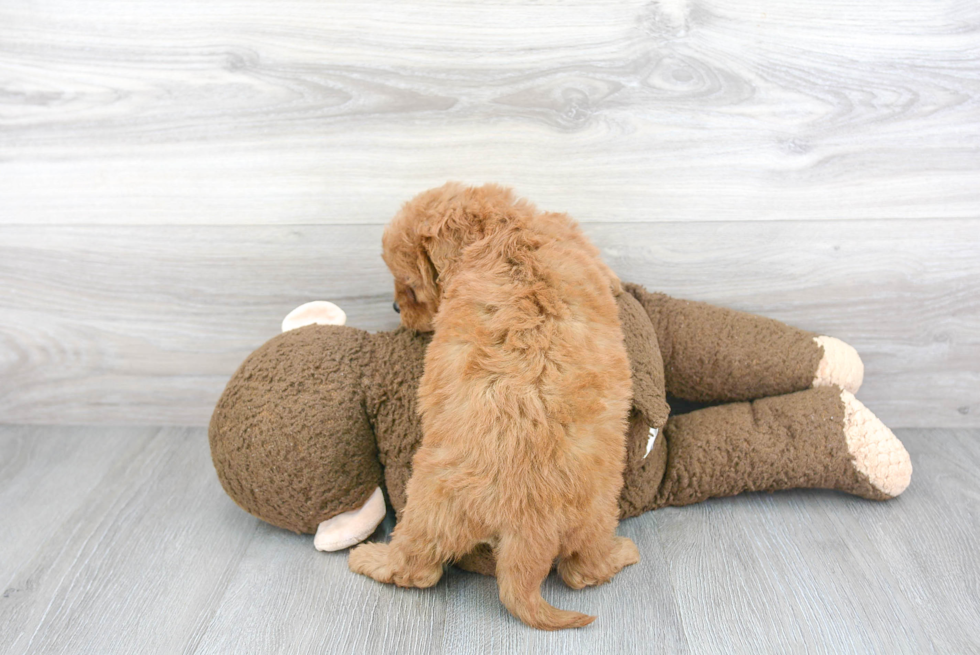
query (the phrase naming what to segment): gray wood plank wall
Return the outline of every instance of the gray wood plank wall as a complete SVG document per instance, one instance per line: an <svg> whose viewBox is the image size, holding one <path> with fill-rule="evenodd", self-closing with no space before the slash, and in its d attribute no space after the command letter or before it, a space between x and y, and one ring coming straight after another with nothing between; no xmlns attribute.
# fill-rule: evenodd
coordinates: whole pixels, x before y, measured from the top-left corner
<svg viewBox="0 0 980 655"><path fill-rule="evenodd" d="M980 5L973 1L765 3L744 0L430 3L234 0L131 3L48 1L0 4L0 422L204 425L227 377L247 353L275 334L285 312L308 299L332 299L348 310L351 324L373 330L393 327L387 274L379 258L380 227L408 196L449 179L506 182L547 209L566 211L581 220L621 277L673 294L757 312L846 339L862 351L868 370L861 398L891 426L980 426Z"/></svg>

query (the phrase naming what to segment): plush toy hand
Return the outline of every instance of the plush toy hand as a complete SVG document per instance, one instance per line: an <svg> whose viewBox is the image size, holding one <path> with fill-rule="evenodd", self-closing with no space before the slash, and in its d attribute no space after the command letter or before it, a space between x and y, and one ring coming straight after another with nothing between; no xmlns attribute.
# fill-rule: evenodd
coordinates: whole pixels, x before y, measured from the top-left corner
<svg viewBox="0 0 980 655"><path fill-rule="evenodd" d="M314 539L314 547L320 551L335 551L350 547L366 539L373 533L386 515L387 510L381 488L377 487L368 500L361 508L342 513L320 523Z"/></svg>

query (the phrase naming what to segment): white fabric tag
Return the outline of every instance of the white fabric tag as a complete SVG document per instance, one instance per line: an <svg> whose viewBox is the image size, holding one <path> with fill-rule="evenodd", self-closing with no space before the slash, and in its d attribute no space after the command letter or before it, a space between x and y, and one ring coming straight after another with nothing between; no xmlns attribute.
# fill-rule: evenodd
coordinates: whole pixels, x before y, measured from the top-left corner
<svg viewBox="0 0 980 655"><path fill-rule="evenodd" d="M658 434L658 429L654 428L650 428L648 440L645 453L643 458L645 459L649 454L653 448Z"/></svg>

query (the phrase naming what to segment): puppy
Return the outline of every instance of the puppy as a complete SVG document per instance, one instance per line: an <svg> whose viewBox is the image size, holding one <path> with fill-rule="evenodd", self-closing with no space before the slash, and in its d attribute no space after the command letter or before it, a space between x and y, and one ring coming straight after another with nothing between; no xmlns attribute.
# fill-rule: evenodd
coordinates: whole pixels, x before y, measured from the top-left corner
<svg viewBox="0 0 980 655"><path fill-rule="evenodd" d="M500 599L512 614L535 628L550 630L588 625L596 617L552 607L541 598L540 587L557 557L560 576L573 589L604 583L625 566L640 560L634 542L615 535L625 455L626 418L631 404L630 371L614 295L621 292L620 282L573 220L565 215L543 212L499 186L468 187L451 182L410 200L387 226L383 238L383 257L395 278L396 301L404 326L421 331L434 331L419 389L423 439L413 461L413 474L407 486L407 503L389 544L367 543L350 552L351 570L399 586L430 587L442 577L443 563L455 561L485 542L494 549Z"/></svg>

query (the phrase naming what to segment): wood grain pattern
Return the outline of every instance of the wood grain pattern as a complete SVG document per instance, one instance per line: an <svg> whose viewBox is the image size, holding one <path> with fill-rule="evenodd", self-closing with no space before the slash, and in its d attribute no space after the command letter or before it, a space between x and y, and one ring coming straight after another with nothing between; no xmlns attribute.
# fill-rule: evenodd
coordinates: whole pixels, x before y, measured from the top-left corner
<svg viewBox="0 0 980 655"><path fill-rule="evenodd" d="M312 537L287 533L263 524L258 526L256 535L247 551L240 557L235 576L193 650L189 646L184 652L225 653L438 653L441 647L446 589L416 590L385 589L371 580L354 576L347 568L347 552L321 553L312 548Z"/></svg>
<svg viewBox="0 0 980 655"><path fill-rule="evenodd" d="M916 653L931 652L931 639L918 620L919 607L911 598L893 593L894 578L884 558L860 528L863 522L883 522L903 513L904 501L880 508L859 507L855 519L841 520L838 513L848 513L852 507L842 510L834 493L802 491L787 495L738 497L718 504L722 507L697 507L694 517L677 511L664 516L655 535L667 548L671 579L687 619L694 652L750 652L755 644L766 643L776 629L780 634L779 645L787 652L893 652ZM889 625L889 630L878 633L870 626ZM714 575L698 575L708 568Z"/></svg>
<svg viewBox="0 0 980 655"><path fill-rule="evenodd" d="M40 544L57 534L58 527L66 523L119 460L130 456L152 430L132 428L125 431L77 428L72 430L26 428L4 429L0 441L0 505L3 509L4 537L0 542L0 559L6 574L27 565ZM0 582L5 590L4 598L14 598L24 590L10 587L6 578ZM31 577L27 584L34 584L37 578ZM15 601L5 607L10 608Z"/></svg>
<svg viewBox="0 0 980 655"><path fill-rule="evenodd" d="M853 506L838 517L843 530L858 526L887 561L889 572L888 581L896 596L908 598L915 604L920 630L931 635L937 652L980 653L980 639L975 632L962 632L961 626L980 625L980 570L972 564L980 560L980 542L974 537L976 526L980 525L980 505L976 485L976 471L980 469L980 452L976 447L976 431L937 430L928 432L928 439L911 439L907 445L915 466L916 495L909 498L919 507L935 509L917 517L915 509L901 510L896 514L860 515ZM942 611L922 611L940 598L949 598L954 595L964 600L945 604Z"/></svg>
<svg viewBox="0 0 980 655"><path fill-rule="evenodd" d="M350 325L370 330L397 328L397 317L391 310L390 276L380 257L380 226L148 227L1 227L0 237L0 421L23 423L101 423L205 425L224 384L248 353L279 332L279 323L289 310L312 299L330 299L347 310ZM880 221L600 224L584 226L621 277L671 294L770 316L806 329L843 338L859 349L866 363L866 381L859 396L890 426L976 426L980 412L980 236L971 220L879 222Z"/></svg>
<svg viewBox="0 0 980 655"><path fill-rule="evenodd" d="M309 0L140 3L138 8L109 0L78 3L50 0L0 6L0 222L7 224L161 224L382 223L406 197L448 179L505 182L550 208L573 210L584 221L794 220L980 217L980 6L969 0L793 3L717 0L431 3L313 1Z"/></svg>
<svg viewBox="0 0 980 655"><path fill-rule="evenodd" d="M4 613L17 629L10 630L2 641L11 652L136 652L149 647L158 652L179 652L211 605L215 603L256 527L254 521L228 507L228 499L217 495L200 429L192 434L173 429L130 430L124 450L101 481L63 522L54 526L27 522L38 531L27 540L36 550L27 565L6 572L10 577L6 588L18 591ZM222 517L226 530L220 543L213 541L215 517ZM82 437L82 447L105 436L93 430ZM75 496L69 488L62 498L70 502Z"/></svg>
<svg viewBox="0 0 980 655"><path fill-rule="evenodd" d="M916 466L911 487L897 499L880 504L836 493L806 490L718 499L685 508L668 508L623 522L619 531L637 541L643 560L600 588L573 592L551 576L543 593L555 605L596 613L598 622L583 630L548 633L534 631L507 614L498 601L495 580L451 569L433 590L406 590L376 583L347 571L345 553L316 553L311 538L277 530L245 514L224 495L211 467L204 429L0 426L0 502L4 509L5 538L0 543L0 641L8 653L258 652L265 653L625 653L657 651L676 653L979 653L975 627L980 623L980 517L977 512L980 430L899 430ZM391 528L390 517L373 538L384 539Z"/></svg>

